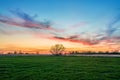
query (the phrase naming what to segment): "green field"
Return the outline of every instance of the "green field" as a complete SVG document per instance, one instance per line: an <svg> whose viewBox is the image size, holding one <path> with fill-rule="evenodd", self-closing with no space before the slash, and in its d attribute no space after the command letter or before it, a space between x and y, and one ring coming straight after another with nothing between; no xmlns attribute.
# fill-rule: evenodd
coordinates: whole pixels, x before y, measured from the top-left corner
<svg viewBox="0 0 120 80"><path fill-rule="evenodd" d="M53 56L0 56L0 80L120 80L120 58L106 57L71 57Z"/></svg>

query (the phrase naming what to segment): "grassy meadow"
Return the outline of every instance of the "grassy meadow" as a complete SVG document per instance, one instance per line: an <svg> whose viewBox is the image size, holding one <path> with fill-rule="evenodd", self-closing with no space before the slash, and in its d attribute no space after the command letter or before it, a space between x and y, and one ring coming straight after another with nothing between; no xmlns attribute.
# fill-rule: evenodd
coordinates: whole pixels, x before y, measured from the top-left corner
<svg viewBox="0 0 120 80"><path fill-rule="evenodd" d="M110 57L82 57L78 56L74 57L70 56L69 57L59 56L0 56L0 80L120 80L120 58Z"/></svg>

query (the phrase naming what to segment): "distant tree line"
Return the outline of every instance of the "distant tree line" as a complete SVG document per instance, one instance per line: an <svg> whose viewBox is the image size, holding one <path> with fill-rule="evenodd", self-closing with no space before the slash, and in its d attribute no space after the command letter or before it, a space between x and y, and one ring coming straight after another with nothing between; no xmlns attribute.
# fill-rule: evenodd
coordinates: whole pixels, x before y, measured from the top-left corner
<svg viewBox="0 0 120 80"><path fill-rule="evenodd" d="M104 52L100 51L96 52L90 51L78 52L80 51L72 51L67 54L120 54L120 52L118 51L109 52L109 51Z"/></svg>
<svg viewBox="0 0 120 80"><path fill-rule="evenodd" d="M6 54L31 54L29 53L28 53L20 51L15 51L13 52L9 52Z"/></svg>
<svg viewBox="0 0 120 80"><path fill-rule="evenodd" d="M99 52L85 51L86 52L73 51L67 52L67 53L63 51L58 52L54 52L54 50L50 51L53 56L60 56L71 55L84 54L120 54L120 52L115 52L117 51L111 52L107 51L105 52L99 51ZM36 52L37 53L26 53L14 51L15 52L9 52L6 54L17 54L15 55L20 54L40 54ZM2 54L2 53L1 52L1 54Z"/></svg>
<svg viewBox="0 0 120 80"><path fill-rule="evenodd" d="M100 51L96 52L92 51L83 51L85 52L77 51L71 51L66 53L65 50L66 48L61 44L55 44L57 45L53 45L50 49L50 53L54 56L58 56L69 55L84 54L120 54L120 51L119 50L115 51L110 51L112 52L108 51L104 52ZM6 54L39 54L39 52L33 53L28 53L22 52L21 50L19 51L9 52Z"/></svg>
<svg viewBox="0 0 120 80"><path fill-rule="evenodd" d="M58 56L65 55L69 55L82 54L120 54L119 50L115 51L113 51L109 52L109 51L104 52L100 51L96 52L90 51L78 52L80 51L71 51L67 53L65 53L65 47L61 44L55 44L57 45L52 46L50 50L50 51L52 54L53 55Z"/></svg>

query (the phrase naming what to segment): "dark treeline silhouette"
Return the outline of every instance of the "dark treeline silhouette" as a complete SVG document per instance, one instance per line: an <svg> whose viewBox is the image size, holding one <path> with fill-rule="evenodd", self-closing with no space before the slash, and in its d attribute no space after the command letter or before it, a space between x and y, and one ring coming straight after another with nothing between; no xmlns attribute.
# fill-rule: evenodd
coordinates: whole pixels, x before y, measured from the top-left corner
<svg viewBox="0 0 120 80"><path fill-rule="evenodd" d="M99 51L99 52L85 51L86 52L75 51L65 52L61 53L57 53L51 54L53 53L49 54L41 54L37 52L35 53L27 53L20 51L15 51L13 52L9 52L6 54L5 55L46 55L47 57L47 55L56 56L69 56L82 55L102 55L100 54L105 55L120 55L120 52L115 51L113 52L106 51L106 52ZM0 53L2 54L0 54L1 55L3 55L5 54Z"/></svg>
<svg viewBox="0 0 120 80"><path fill-rule="evenodd" d="M15 51L13 52L9 52L6 54L30 54L28 53L24 53L21 51L17 51L19 52Z"/></svg>
<svg viewBox="0 0 120 80"><path fill-rule="evenodd" d="M113 54L120 54L120 52L118 51L111 51L113 52L108 51L104 52L100 51L96 52L90 51L83 51L85 52L78 51L74 51L64 52L64 50L61 51L63 52L54 52L54 49L52 54L51 52L51 55L58 56L67 55L71 55L84 54L110 54L108 55ZM28 53L20 51L16 51L12 52L5 53L7 54L15 54L13 55L22 54L27 54L25 55L30 54L41 54L39 52L31 53L28 52ZM1 52L0 54L2 54ZM55 48L55 50L56 50L56 49Z"/></svg>
<svg viewBox="0 0 120 80"><path fill-rule="evenodd" d="M120 50L106 51L107 52L97 51L99 52L87 51L82 52L80 51L73 51L67 52L69 51L65 52L65 48L66 49L62 44L55 44L57 45L53 45L50 49L50 53L52 53L49 55L57 56L61 56L72 55L76 55L80 54L78 55L85 54L83 55L87 54L85 55L89 54L87 55L91 54L89 55L96 54L110 54L108 55L115 54L119 54L120 56ZM9 52L6 54L14 55L23 54L21 55L26 54L24 55L29 54L33 54L40 55L39 51L38 51L35 53L36 52L32 53L27 52L29 53L23 52L20 50L19 51ZM2 54L2 53L1 52L1 54Z"/></svg>
<svg viewBox="0 0 120 80"><path fill-rule="evenodd" d="M15 51L13 52L9 52L6 54L17 54L15 55L20 54L36 54L34 53L30 53L19 51ZM35 53L38 54L38 52Z"/></svg>
<svg viewBox="0 0 120 80"><path fill-rule="evenodd" d="M63 55L70 54L120 54L120 52L108 52L110 51L103 52L99 51L99 52L85 51L86 52L73 51L69 51L71 52L64 53ZM38 52L34 53L28 53L13 51L15 52L9 52L6 54L40 54ZM59 54L62 55L60 52ZM55 54L51 54L54 55L55 55ZM57 55L57 54L56 54L56 55Z"/></svg>
<svg viewBox="0 0 120 80"><path fill-rule="evenodd" d="M120 54L120 52L118 51L109 52L109 51L104 52L100 51L96 52L90 51L81 52L77 51L72 51L67 54Z"/></svg>

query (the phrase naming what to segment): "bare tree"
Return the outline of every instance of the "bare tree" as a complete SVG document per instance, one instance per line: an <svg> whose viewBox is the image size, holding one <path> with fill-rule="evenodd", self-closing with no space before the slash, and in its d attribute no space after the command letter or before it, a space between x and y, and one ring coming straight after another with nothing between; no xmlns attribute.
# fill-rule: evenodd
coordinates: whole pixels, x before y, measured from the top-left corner
<svg viewBox="0 0 120 80"><path fill-rule="evenodd" d="M62 55L65 50L65 47L61 44L57 44L53 46L52 46L50 50L50 52L54 55L58 55L56 56Z"/></svg>

